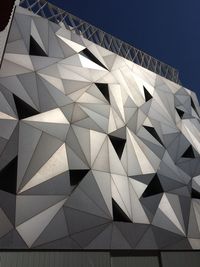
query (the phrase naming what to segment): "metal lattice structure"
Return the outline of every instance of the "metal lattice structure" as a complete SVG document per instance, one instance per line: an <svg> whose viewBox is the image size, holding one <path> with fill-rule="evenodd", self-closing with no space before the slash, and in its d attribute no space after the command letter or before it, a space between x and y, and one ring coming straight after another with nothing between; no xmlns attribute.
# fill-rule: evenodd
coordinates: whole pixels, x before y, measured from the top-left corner
<svg viewBox="0 0 200 267"><path fill-rule="evenodd" d="M158 60L142 51L119 39L109 34L81 19L65 11L50 3L45 0L21 0L19 5L53 22L58 24L63 23L66 28L75 33L82 36L87 39L113 52L118 55L130 60L139 65L160 75L164 77L177 83L180 83L178 70Z"/></svg>

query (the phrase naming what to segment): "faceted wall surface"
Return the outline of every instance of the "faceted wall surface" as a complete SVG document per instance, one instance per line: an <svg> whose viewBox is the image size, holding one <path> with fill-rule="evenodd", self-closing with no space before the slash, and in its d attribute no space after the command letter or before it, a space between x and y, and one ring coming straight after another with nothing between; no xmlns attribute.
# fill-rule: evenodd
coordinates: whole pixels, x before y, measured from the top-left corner
<svg viewBox="0 0 200 267"><path fill-rule="evenodd" d="M22 8L17 7L12 23L2 65L0 71L0 248L72 249L200 249L200 142L199 105L195 94L189 90L139 66L67 30L61 25L57 25Z"/></svg>

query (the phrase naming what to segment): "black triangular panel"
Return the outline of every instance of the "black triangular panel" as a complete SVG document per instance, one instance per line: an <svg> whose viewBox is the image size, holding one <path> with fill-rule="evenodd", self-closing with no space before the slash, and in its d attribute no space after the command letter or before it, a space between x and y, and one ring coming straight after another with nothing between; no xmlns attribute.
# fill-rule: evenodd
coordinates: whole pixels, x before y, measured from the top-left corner
<svg viewBox="0 0 200 267"><path fill-rule="evenodd" d="M77 185L85 176L88 172L90 170L86 169L80 169L76 170L69 170L70 178L70 185L73 186Z"/></svg>
<svg viewBox="0 0 200 267"><path fill-rule="evenodd" d="M113 136L109 135L110 140L119 158L121 159L121 158L124 148L126 141L126 140Z"/></svg>
<svg viewBox="0 0 200 267"><path fill-rule="evenodd" d="M147 126L143 126L158 142L162 145L163 145L163 144L155 129L153 127Z"/></svg>
<svg viewBox="0 0 200 267"><path fill-rule="evenodd" d="M182 120L184 113L184 111L180 110L181 109L176 108L176 110Z"/></svg>
<svg viewBox="0 0 200 267"><path fill-rule="evenodd" d="M193 198L200 199L200 192L199 192L194 189L192 189L191 194L192 199Z"/></svg>
<svg viewBox="0 0 200 267"><path fill-rule="evenodd" d="M95 84L103 95L108 102L110 103L110 98L109 93L108 84L102 83L95 83Z"/></svg>
<svg viewBox="0 0 200 267"><path fill-rule="evenodd" d="M127 222L131 222L131 221L121 208L119 206L113 198L112 200L113 215L113 219L114 221Z"/></svg>
<svg viewBox="0 0 200 267"><path fill-rule="evenodd" d="M30 55L41 56L46 56L47 58L47 55L44 51L32 36L30 36L30 40L29 53Z"/></svg>
<svg viewBox="0 0 200 267"><path fill-rule="evenodd" d="M182 157L185 158L195 158L194 152L192 146L190 145L187 150L183 153Z"/></svg>
<svg viewBox="0 0 200 267"><path fill-rule="evenodd" d="M156 174L151 181L144 192L143 193L142 197L145 197L143 198L158 194L163 192L163 189L158 177L157 174Z"/></svg>
<svg viewBox="0 0 200 267"><path fill-rule="evenodd" d="M18 118L21 119L22 119L32 116L39 114L39 112L26 103L21 99L15 95L13 94L14 99L18 115Z"/></svg>
<svg viewBox="0 0 200 267"><path fill-rule="evenodd" d="M16 194L17 175L17 167L18 157L16 156L13 160L8 163L0 172L0 190L1 190L14 194Z"/></svg>
<svg viewBox="0 0 200 267"><path fill-rule="evenodd" d="M107 69L93 54L86 48L79 53L86 57L90 60L97 64L105 69Z"/></svg>
<svg viewBox="0 0 200 267"><path fill-rule="evenodd" d="M145 99L146 102L151 99L152 99L152 96L144 86L143 87L144 91Z"/></svg>

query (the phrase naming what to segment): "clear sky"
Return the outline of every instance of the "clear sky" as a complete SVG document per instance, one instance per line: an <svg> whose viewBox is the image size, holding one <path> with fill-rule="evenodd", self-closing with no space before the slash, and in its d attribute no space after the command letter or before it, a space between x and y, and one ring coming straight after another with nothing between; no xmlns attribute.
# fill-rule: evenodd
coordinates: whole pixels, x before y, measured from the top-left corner
<svg viewBox="0 0 200 267"><path fill-rule="evenodd" d="M200 59L200 0L109 0L49 0L49 1L75 15L87 21L97 27L125 41L164 62L178 69L181 81L184 86L196 92L200 101L200 69L199 65Z"/></svg>

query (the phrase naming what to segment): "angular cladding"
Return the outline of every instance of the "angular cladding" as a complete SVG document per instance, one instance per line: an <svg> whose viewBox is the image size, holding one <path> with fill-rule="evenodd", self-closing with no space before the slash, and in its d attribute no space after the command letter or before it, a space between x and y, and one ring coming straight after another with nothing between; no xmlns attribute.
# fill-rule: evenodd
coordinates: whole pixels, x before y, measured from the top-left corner
<svg viewBox="0 0 200 267"><path fill-rule="evenodd" d="M199 117L200 113L198 101L194 93L97 45L62 27L17 6L12 24L0 72L0 248L72 249L200 249L200 130Z"/></svg>

